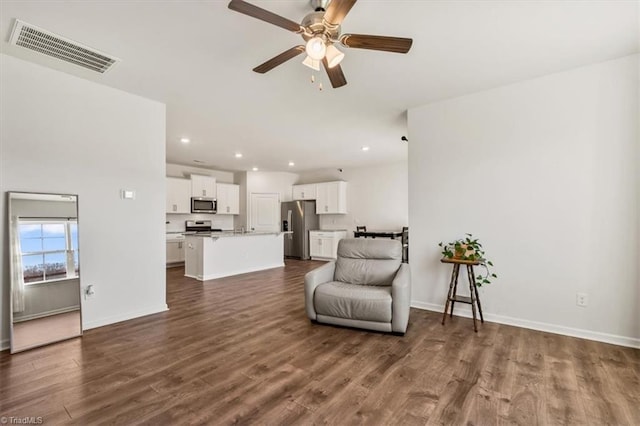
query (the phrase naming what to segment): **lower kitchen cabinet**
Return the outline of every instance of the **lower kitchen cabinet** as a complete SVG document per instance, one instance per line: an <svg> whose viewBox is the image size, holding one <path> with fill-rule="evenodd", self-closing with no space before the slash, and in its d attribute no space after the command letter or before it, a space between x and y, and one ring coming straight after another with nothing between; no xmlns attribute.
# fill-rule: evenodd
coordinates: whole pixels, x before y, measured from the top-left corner
<svg viewBox="0 0 640 426"><path fill-rule="evenodd" d="M347 237L347 232L343 230L336 231L310 231L310 255L313 260L333 260L337 258L337 248L339 240Z"/></svg>
<svg viewBox="0 0 640 426"><path fill-rule="evenodd" d="M166 264L171 264L183 262L185 261L185 250L184 245L185 245L184 241L166 241Z"/></svg>

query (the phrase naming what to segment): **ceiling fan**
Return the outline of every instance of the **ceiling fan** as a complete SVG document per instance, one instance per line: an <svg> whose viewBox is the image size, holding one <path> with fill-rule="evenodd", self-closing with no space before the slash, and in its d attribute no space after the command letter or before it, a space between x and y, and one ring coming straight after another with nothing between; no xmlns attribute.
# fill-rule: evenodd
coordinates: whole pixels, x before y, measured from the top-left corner
<svg viewBox="0 0 640 426"><path fill-rule="evenodd" d="M399 53L406 53L410 50L413 40L409 38L356 34L341 34L341 22L358 0L311 0L311 4L315 11L306 15L302 20L300 24L242 0L231 0L228 7L232 10L272 24L301 35L306 43L289 49L258 66L252 70L258 73L265 73L306 51L307 56L303 64L319 72L321 61L334 88L342 87L347 83L340 64L345 54L334 46L337 42L344 47L375 50Z"/></svg>

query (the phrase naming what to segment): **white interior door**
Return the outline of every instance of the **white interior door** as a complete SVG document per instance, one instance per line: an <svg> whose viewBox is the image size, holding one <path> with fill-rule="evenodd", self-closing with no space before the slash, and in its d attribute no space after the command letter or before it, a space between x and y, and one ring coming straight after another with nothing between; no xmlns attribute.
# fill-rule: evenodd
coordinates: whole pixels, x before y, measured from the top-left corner
<svg viewBox="0 0 640 426"><path fill-rule="evenodd" d="M280 231L280 198L279 193L251 193L250 200L250 227L252 231L261 232L275 232Z"/></svg>

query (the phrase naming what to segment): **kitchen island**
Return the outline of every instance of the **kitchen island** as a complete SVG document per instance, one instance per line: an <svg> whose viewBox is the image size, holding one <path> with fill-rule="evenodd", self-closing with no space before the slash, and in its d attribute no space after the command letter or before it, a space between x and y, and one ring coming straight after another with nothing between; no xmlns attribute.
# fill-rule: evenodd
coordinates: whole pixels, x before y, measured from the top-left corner
<svg viewBox="0 0 640 426"><path fill-rule="evenodd" d="M245 233L222 232L218 233L185 235L185 276L202 281L284 266L284 245L282 232L249 232Z"/></svg>

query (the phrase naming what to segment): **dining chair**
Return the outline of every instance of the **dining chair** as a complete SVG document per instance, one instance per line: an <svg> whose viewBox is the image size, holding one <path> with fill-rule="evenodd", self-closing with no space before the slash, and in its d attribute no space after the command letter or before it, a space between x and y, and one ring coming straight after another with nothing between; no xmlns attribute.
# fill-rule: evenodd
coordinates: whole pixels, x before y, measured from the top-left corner
<svg viewBox="0 0 640 426"><path fill-rule="evenodd" d="M408 263L409 259L409 228L405 226L405 227L402 228L402 261L404 263Z"/></svg>
<svg viewBox="0 0 640 426"><path fill-rule="evenodd" d="M358 234L356 233L363 232L367 232L366 226L356 226L356 231L354 233L354 237L360 237L356 235ZM366 236L365 237L366 239Z"/></svg>

